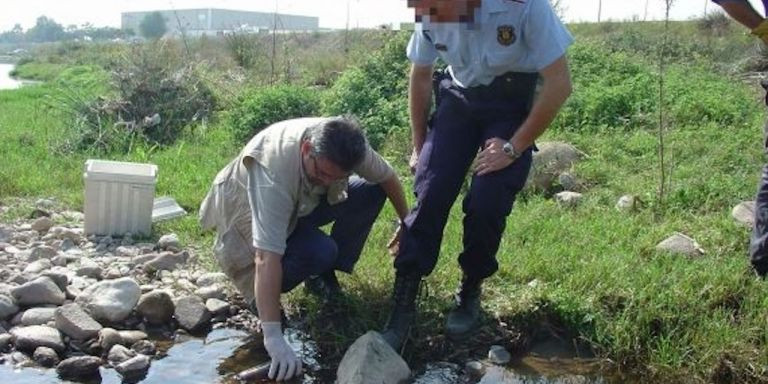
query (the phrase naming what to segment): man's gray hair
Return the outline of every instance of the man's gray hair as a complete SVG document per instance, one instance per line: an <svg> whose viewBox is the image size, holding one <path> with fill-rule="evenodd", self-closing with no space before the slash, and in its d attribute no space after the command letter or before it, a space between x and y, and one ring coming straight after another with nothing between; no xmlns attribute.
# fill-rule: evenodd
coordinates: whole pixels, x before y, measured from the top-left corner
<svg viewBox="0 0 768 384"><path fill-rule="evenodd" d="M354 117L348 116L341 116L329 119L309 128L307 134L307 138L311 144L315 155L323 156L346 172L350 172L363 161L367 151L367 140L358 122Z"/></svg>

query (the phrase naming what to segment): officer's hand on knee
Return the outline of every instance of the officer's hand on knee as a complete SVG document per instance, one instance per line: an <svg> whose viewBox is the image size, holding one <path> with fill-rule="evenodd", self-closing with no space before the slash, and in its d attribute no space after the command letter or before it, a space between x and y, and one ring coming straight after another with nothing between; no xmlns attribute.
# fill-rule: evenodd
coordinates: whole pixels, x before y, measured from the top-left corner
<svg viewBox="0 0 768 384"><path fill-rule="evenodd" d="M473 168L476 174L480 176L503 169L512 164L514 160L507 155L503 150L503 145L507 142L499 138L487 139L485 147L483 150L479 152L473 164Z"/></svg>
<svg viewBox="0 0 768 384"><path fill-rule="evenodd" d="M416 168L418 164L419 152L414 148L410 157L409 162L409 166L411 173L411 174L415 174Z"/></svg>
<svg viewBox="0 0 768 384"><path fill-rule="evenodd" d="M390 239L387 245L388 250L391 256L394 257L398 256L402 231L404 223L399 222L395 231L395 232Z"/></svg>

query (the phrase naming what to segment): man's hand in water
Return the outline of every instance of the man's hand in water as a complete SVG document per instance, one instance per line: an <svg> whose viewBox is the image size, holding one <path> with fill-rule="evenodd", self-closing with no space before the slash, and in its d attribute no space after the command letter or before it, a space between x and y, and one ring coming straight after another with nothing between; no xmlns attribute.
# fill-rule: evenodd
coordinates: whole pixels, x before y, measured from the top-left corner
<svg viewBox="0 0 768 384"><path fill-rule="evenodd" d="M268 375L270 379L278 381L288 380L299 374L302 370L302 363L295 353L285 340L282 333L280 322L263 322L261 325L264 337L264 346L272 360Z"/></svg>

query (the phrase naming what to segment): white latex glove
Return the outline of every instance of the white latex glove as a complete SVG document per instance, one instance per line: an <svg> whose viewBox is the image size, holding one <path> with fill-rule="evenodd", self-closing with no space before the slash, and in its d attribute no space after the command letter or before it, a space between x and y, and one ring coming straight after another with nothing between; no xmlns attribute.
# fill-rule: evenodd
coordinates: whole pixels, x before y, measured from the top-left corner
<svg viewBox="0 0 768 384"><path fill-rule="evenodd" d="M299 374L302 370L302 363L295 353L285 340L282 333L280 322L262 322L261 326L264 337L264 346L271 358L271 363L268 375L270 379L278 381L288 380Z"/></svg>

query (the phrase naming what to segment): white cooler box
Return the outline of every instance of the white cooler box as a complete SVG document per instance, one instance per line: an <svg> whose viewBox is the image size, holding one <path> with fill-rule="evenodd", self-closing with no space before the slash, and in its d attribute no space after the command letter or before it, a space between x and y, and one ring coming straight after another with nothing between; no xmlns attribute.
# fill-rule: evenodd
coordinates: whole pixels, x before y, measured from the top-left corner
<svg viewBox="0 0 768 384"><path fill-rule="evenodd" d="M90 159L85 162L84 182L85 186L84 212L85 216L84 229L86 235L107 235L120 236L128 233L149 236L151 231L153 204L157 174L157 166L152 164L106 161Z"/></svg>

